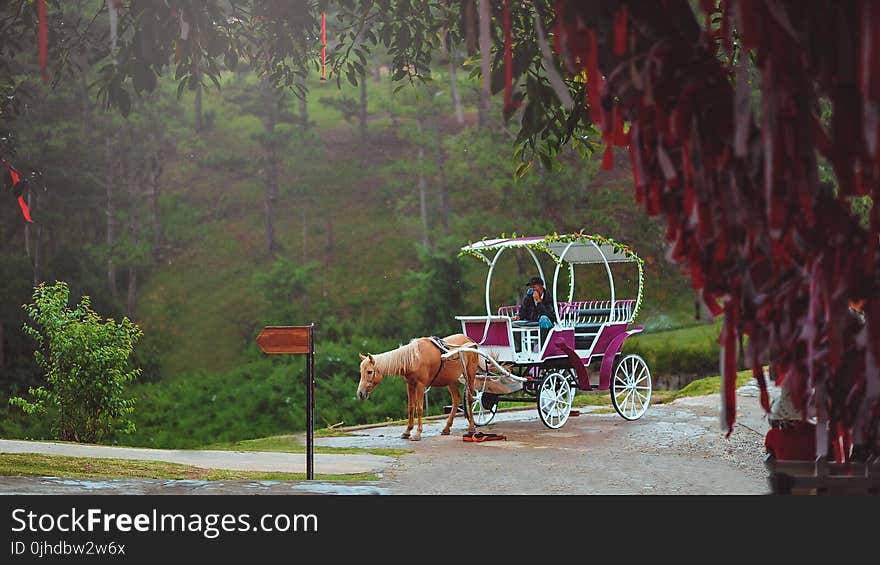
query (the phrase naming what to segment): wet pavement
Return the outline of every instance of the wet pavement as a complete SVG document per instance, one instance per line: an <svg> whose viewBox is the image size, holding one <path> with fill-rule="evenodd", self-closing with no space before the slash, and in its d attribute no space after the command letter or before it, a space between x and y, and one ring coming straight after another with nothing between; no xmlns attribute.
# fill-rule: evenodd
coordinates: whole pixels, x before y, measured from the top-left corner
<svg viewBox="0 0 880 565"><path fill-rule="evenodd" d="M0 440L0 453L39 453L48 455L159 461L193 466L201 468L246 471L298 473L306 473L306 453L300 453L200 450L169 450L74 444L67 443ZM335 454L315 453L314 470L316 474L357 474L381 471L394 461L391 457L368 454Z"/></svg>
<svg viewBox="0 0 880 565"><path fill-rule="evenodd" d="M0 495L118 495L122 494L133 495L293 495L325 494L370 495L389 494L388 489L366 482L285 481L258 481L224 480L207 481L197 480L129 479L76 479L52 477L1 477L0 482Z"/></svg>
<svg viewBox="0 0 880 565"><path fill-rule="evenodd" d="M479 430L505 434L508 440L471 444L460 441L468 421L457 415L450 436L440 436L446 417L424 420L422 442L400 439L404 424L364 426L344 430L350 435L316 438L316 446L359 448L403 448L411 452L398 458L363 454L316 454L316 474L377 473L379 481L216 481L136 479L79 479L44 477L0 477L0 494L175 494L198 495L225 494L271 495L310 494L382 495L395 494L531 494L554 493L597 494L759 494L768 491L762 462L764 434L768 428L767 418L759 406L756 386L739 388L736 432L726 440L720 426L720 394L683 398L669 404L652 406L642 420L627 422L614 413L590 414L605 407L578 407L563 429L551 430L540 423L535 407L499 412L490 425ZM152 450L50 443L41 444L44 453L126 458L171 461L203 467L268 471L305 472L305 454L244 452ZM0 440L0 452L33 452L36 442L13 442Z"/></svg>

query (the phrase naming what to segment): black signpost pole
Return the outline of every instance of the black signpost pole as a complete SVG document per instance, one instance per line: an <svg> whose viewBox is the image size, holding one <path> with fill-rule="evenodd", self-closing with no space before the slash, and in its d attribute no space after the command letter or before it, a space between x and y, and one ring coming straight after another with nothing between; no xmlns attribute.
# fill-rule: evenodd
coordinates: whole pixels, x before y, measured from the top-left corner
<svg viewBox="0 0 880 565"><path fill-rule="evenodd" d="M314 405L315 407L314 394L315 381L314 378L314 323L309 324L309 352L307 356L307 384L306 388L307 392L306 398L307 408L307 480L314 480Z"/></svg>
<svg viewBox="0 0 880 565"><path fill-rule="evenodd" d="M265 354L306 354L306 438L307 442L306 461L306 472L307 480L314 480L314 410L315 404L314 337L315 324L313 322L307 326L265 326L255 340Z"/></svg>

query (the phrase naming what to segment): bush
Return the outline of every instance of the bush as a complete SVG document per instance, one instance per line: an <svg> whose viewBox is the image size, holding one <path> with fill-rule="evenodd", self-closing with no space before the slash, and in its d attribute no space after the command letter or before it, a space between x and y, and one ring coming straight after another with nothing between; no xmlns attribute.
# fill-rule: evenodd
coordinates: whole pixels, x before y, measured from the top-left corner
<svg viewBox="0 0 880 565"><path fill-rule="evenodd" d="M700 325L687 328L653 333L637 334L625 342L624 351L641 355L648 364L652 373L659 376L668 375L694 375L702 377L718 374L720 349L717 339L720 325Z"/></svg>
<svg viewBox="0 0 880 565"><path fill-rule="evenodd" d="M46 385L28 389L31 401L21 397L11 398L9 402L30 414L49 414L60 440L96 443L115 431L131 434L135 427L129 416L134 412L134 401L123 397L124 386L140 373L140 369L130 369L129 357L143 332L126 318L117 323L112 319L103 319L92 310L89 297L85 295L75 309L68 308L70 291L66 283L60 281L50 286L42 283L34 289L31 303L24 306L34 325L23 325L23 331L37 341L36 362L45 374Z"/></svg>

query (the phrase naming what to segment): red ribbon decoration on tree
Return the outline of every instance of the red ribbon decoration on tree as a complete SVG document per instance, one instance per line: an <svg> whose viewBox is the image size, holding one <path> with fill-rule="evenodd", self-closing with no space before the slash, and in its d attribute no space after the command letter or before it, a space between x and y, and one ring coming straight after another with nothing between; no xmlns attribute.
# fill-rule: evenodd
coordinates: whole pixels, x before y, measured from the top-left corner
<svg viewBox="0 0 880 565"><path fill-rule="evenodd" d="M14 191L16 186L21 181L20 175L16 169L6 160L2 158L2 163L8 170L11 180L11 187ZM26 221L32 223L33 221L30 215L29 209L22 195L18 193L17 200L22 212L22 214Z"/></svg>
<svg viewBox="0 0 880 565"><path fill-rule="evenodd" d="M39 32L38 31L39 54L39 62L42 72L44 82L48 82L49 78L47 70L47 60L48 34L46 16L46 9L45 0L38 0Z"/></svg>
<svg viewBox="0 0 880 565"><path fill-rule="evenodd" d="M324 11L321 16L321 41L322 45L321 56L321 74L320 81L325 83L326 49L326 12Z"/></svg>

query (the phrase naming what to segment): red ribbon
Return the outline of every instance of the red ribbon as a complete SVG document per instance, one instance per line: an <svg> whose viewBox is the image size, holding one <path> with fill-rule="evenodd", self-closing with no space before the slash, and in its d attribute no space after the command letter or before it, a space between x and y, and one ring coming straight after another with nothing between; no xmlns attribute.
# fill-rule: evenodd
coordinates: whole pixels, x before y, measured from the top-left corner
<svg viewBox="0 0 880 565"><path fill-rule="evenodd" d="M321 74L320 81L323 82L327 79L325 78L326 56L326 12L322 12L321 21L321 42L322 46L321 55Z"/></svg>
<svg viewBox="0 0 880 565"><path fill-rule="evenodd" d="M627 27L628 13L627 8L624 4L615 14L614 19L614 49L615 55L619 57L624 55L626 51L627 41Z"/></svg>
<svg viewBox="0 0 880 565"><path fill-rule="evenodd" d="M48 34L46 16L46 9L45 0L39 0L38 3L39 29L38 39L39 45L39 61L44 82L48 82L49 78L47 67L47 58Z"/></svg>

